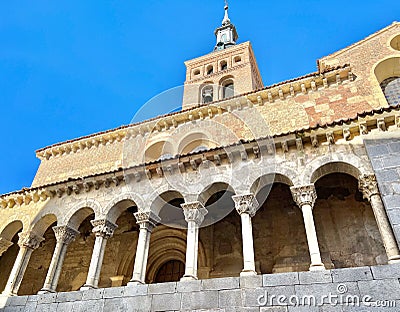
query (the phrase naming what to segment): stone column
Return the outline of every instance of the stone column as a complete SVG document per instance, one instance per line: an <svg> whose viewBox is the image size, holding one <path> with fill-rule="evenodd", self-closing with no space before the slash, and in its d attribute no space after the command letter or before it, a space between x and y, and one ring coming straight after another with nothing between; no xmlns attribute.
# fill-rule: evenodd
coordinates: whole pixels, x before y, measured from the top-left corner
<svg viewBox="0 0 400 312"><path fill-rule="evenodd" d="M2 237L0 237L0 256L8 250L8 248L12 246L13 244L12 242Z"/></svg>
<svg viewBox="0 0 400 312"><path fill-rule="evenodd" d="M11 272L4 290L2 294L8 296L12 296L17 295L19 289L21 284L27 267L29 262L30 257L33 251L38 248L40 243L45 239L33 232L25 233L27 232L23 232L19 234L19 239L18 244L20 248L18 254Z"/></svg>
<svg viewBox="0 0 400 312"><path fill-rule="evenodd" d="M318 241L312 211L315 203L316 197L316 191L313 183L309 185L299 186L290 187L292 194L295 203L301 208L306 232L306 233L310 256L311 260L310 271L326 270L323 263L322 263Z"/></svg>
<svg viewBox="0 0 400 312"><path fill-rule="evenodd" d="M53 228L57 242L53 254L52 258L43 287L38 294L50 292L55 292L56 290L62 267L67 249L69 244L74 240L76 236L79 232L67 226L57 226Z"/></svg>
<svg viewBox="0 0 400 312"><path fill-rule="evenodd" d="M96 236L87 278L85 285L80 290L86 290L92 288L97 288L99 283L101 268L103 260L105 249L106 244L108 239L112 236L114 231L118 226L105 219L101 219L99 220L92 220L93 229L92 231Z"/></svg>
<svg viewBox="0 0 400 312"><path fill-rule="evenodd" d="M159 217L152 212L148 211L140 211L133 214L137 221L137 223L140 227L138 240L136 250L134 268L132 278L128 284L129 285L145 284L146 271L149 249L151 233L155 226L161 221Z"/></svg>
<svg viewBox="0 0 400 312"><path fill-rule="evenodd" d="M381 235L388 259L388 264L399 263L400 261L400 253L389 221L381 198L376 179L375 175L371 174L367 175L361 175L359 178L359 189L362 193L365 200L366 199L370 202L377 224L379 231Z"/></svg>
<svg viewBox="0 0 400 312"><path fill-rule="evenodd" d="M252 275L256 275L255 265L254 248L252 228L252 223L251 219L255 214L257 210L258 206L258 202L253 194L247 194L243 195L236 195L232 196L237 211L240 215L241 219L242 236L243 256L244 266L242 271L240 274L241 276Z"/></svg>
<svg viewBox="0 0 400 312"><path fill-rule="evenodd" d="M187 236L186 256L185 273L181 280L197 280L198 252L198 242L199 228L204 219L204 217L208 212L204 206L199 202L193 202L181 204L185 217L186 222L188 223Z"/></svg>

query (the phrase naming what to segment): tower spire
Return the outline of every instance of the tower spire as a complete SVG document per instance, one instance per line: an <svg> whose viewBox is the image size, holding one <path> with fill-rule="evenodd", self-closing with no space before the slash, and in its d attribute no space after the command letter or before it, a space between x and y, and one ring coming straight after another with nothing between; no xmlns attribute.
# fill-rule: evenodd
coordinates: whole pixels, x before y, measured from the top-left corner
<svg viewBox="0 0 400 312"><path fill-rule="evenodd" d="M222 26L217 28L215 31L215 33L217 41L215 48L214 46L214 51L216 50L220 50L228 48L230 46L235 45L238 38L237 32L235 27L231 22L228 15L228 10L229 8L227 0L225 0L224 13L224 17L222 21Z"/></svg>
<svg viewBox="0 0 400 312"><path fill-rule="evenodd" d="M222 20L222 25L224 26L230 24L230 20L228 14L228 8L229 10L228 2L229 1L225 0L225 4L224 8L225 12L223 22Z"/></svg>

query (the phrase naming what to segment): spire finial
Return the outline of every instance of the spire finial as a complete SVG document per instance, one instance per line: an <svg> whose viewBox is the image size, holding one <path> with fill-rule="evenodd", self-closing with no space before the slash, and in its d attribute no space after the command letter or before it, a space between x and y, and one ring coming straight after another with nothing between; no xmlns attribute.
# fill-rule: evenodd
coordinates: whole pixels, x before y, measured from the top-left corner
<svg viewBox="0 0 400 312"><path fill-rule="evenodd" d="M230 20L228 16L228 2L229 1L225 0L225 4L224 8L225 12L224 18L222 22L222 25L225 25L230 24Z"/></svg>

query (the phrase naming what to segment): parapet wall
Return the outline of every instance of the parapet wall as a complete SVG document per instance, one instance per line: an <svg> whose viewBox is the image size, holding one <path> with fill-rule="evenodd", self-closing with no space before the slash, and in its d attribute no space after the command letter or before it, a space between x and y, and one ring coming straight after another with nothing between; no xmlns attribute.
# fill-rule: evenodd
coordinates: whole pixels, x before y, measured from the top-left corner
<svg viewBox="0 0 400 312"><path fill-rule="evenodd" d="M0 302L0 311L108 311L211 311L215 312L252 311L286 312L299 311L366 311L370 312L377 311L391 312L400 310L400 264L391 265L338 269L315 272L297 272L261 275L250 277L236 277L144 285L119 287L81 291L53 293L38 295L3 298L3 306ZM373 307L375 303L387 306L385 307ZM366 301L357 306L357 301ZM301 306L294 306L297 302Z"/></svg>

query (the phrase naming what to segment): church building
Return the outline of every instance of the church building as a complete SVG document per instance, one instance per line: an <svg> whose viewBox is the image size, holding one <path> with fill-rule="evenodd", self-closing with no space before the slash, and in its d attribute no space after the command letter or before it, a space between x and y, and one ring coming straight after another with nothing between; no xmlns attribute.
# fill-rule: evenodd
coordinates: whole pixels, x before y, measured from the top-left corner
<svg viewBox="0 0 400 312"><path fill-rule="evenodd" d="M311 295L348 294L362 299L366 296L400 305L400 22L395 22L362 40L318 60L316 72L266 87L263 83L251 43L239 41L239 32L229 17L226 4L222 24L215 29L216 44L208 54L186 61L186 79L179 111L48 146L35 151L40 164L31 186L0 197L0 311L171 311L296 311L287 298ZM265 293L287 296L284 305L275 298L263 302ZM340 302L337 306L315 311L346 311L346 302ZM399 311L392 307L382 311ZM367 311L360 307L350 311Z"/></svg>

